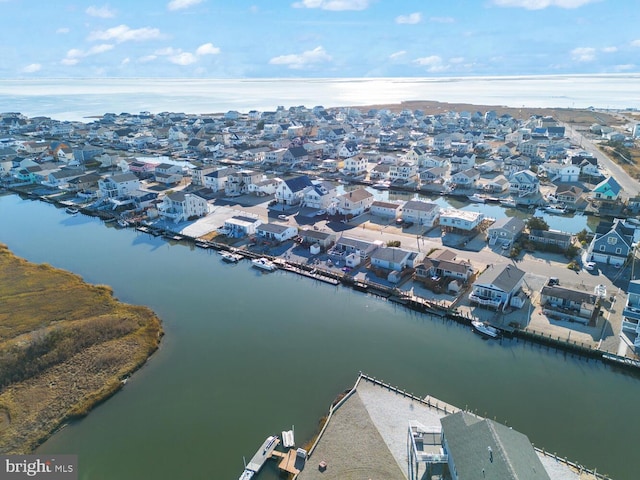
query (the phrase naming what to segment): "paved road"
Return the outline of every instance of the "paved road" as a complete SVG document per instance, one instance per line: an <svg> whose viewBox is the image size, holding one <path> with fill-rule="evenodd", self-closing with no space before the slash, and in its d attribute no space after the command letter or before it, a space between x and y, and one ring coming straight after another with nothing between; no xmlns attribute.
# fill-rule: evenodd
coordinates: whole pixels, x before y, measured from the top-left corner
<svg viewBox="0 0 640 480"><path fill-rule="evenodd" d="M618 182L629 197L637 196L640 192L640 183L631 177L615 162L602 152L594 142L576 130L571 126L565 123L566 130L572 142L577 145L581 145L584 150L592 153L598 160L599 164L607 170Z"/></svg>

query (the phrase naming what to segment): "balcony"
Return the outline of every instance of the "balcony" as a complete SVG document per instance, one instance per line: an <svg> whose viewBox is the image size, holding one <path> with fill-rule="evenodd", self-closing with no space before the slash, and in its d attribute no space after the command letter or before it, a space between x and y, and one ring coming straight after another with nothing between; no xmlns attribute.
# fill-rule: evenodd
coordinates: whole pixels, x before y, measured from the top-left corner
<svg viewBox="0 0 640 480"><path fill-rule="evenodd" d="M498 308L502 303L500 298L493 298L485 297L478 295L472 292L469 296L469 300L478 304L486 306L490 306Z"/></svg>
<svg viewBox="0 0 640 480"><path fill-rule="evenodd" d="M627 304L623 310L622 314L624 315L622 316L628 318L626 319L635 320L637 324L637 322L640 321L640 305L631 305Z"/></svg>
<svg viewBox="0 0 640 480"><path fill-rule="evenodd" d="M640 323L628 321L623 319L622 324L622 330L628 333L636 333L640 334Z"/></svg>

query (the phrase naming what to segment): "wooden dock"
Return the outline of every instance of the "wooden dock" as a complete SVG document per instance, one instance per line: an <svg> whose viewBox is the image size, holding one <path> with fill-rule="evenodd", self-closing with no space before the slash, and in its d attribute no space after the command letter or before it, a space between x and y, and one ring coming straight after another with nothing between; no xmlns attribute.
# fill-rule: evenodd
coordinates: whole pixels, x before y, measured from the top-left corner
<svg viewBox="0 0 640 480"><path fill-rule="evenodd" d="M296 475L301 471L296 467L297 459L298 459L296 449L290 449L285 453L278 451L273 451L272 456L280 459L278 466L279 470L286 472L290 474Z"/></svg>

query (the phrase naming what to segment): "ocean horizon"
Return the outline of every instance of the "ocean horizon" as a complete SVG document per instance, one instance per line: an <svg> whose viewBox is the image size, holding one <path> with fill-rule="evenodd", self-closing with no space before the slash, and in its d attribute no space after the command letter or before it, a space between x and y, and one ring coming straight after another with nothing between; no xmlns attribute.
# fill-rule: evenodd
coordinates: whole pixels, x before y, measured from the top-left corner
<svg viewBox="0 0 640 480"><path fill-rule="evenodd" d="M590 74L586 75L529 75L513 76L389 78L258 78L230 79L154 78L67 78L0 80L0 112L13 111L22 113L30 117L45 116L59 120L80 121L109 112L117 113L160 112L166 111L198 114L215 113L237 110L244 113L250 110L269 111L281 106L287 107L302 105L309 107L320 105L327 107L351 106L355 107L379 104L398 104L405 101L433 101L493 106L559 108L640 109L640 74Z"/></svg>

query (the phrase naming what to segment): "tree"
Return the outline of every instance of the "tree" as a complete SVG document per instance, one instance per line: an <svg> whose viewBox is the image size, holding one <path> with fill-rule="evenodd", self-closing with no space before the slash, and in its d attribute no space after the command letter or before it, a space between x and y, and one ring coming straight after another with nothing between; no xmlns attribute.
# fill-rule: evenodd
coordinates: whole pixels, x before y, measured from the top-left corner
<svg viewBox="0 0 640 480"><path fill-rule="evenodd" d="M587 240L588 233L586 229L584 229L579 232L576 235L577 240L582 244L584 244Z"/></svg>
<svg viewBox="0 0 640 480"><path fill-rule="evenodd" d="M538 230L542 230L547 231L549 230L549 226L545 220L543 218L539 217L531 217L526 223L529 230L529 231Z"/></svg>
<svg viewBox="0 0 640 480"><path fill-rule="evenodd" d="M256 130L258 131L262 131L264 130L264 126L265 124L264 120L260 120L257 124L256 126Z"/></svg>

